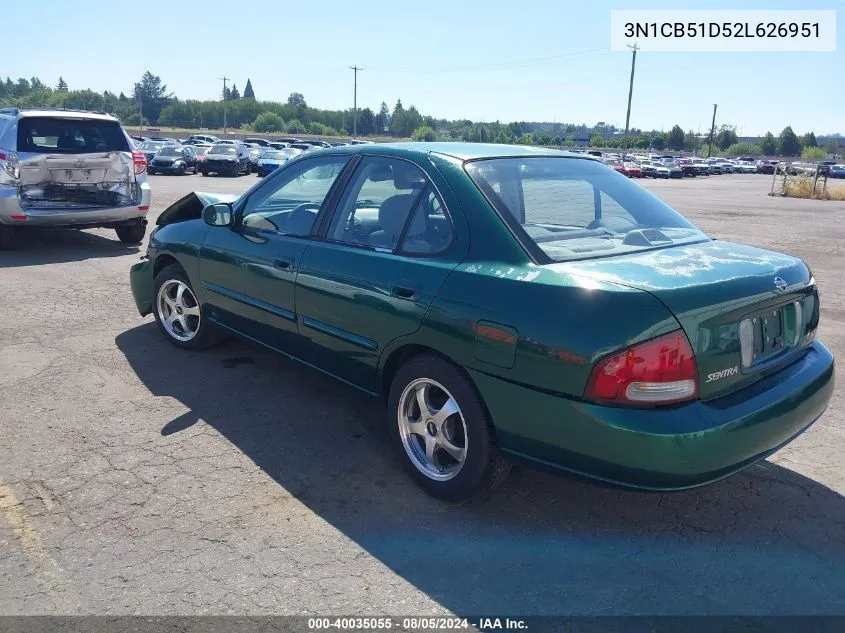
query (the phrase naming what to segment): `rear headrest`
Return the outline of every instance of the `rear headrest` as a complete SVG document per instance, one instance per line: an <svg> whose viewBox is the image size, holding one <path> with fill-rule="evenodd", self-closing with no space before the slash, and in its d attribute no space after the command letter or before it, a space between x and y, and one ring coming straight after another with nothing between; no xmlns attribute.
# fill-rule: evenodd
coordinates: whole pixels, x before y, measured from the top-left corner
<svg viewBox="0 0 845 633"><path fill-rule="evenodd" d="M71 149L76 147L76 143L75 138L68 135L62 135L57 140L57 149Z"/></svg>
<svg viewBox="0 0 845 633"><path fill-rule="evenodd" d="M412 206L415 196L408 194L403 194L390 197L383 201L379 209L379 223L382 229L393 239L398 239Z"/></svg>

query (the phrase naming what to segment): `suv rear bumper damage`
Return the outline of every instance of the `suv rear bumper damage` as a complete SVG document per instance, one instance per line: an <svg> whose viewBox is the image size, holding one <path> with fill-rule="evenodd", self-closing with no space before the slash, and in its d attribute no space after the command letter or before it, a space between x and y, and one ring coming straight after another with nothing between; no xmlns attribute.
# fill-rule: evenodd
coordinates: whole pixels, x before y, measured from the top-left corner
<svg viewBox="0 0 845 633"><path fill-rule="evenodd" d="M97 206L83 203L79 201L73 202L50 200L41 200L34 204L21 204L21 195L19 187L0 187L0 224L4 224L23 227L32 226L48 227L53 226L91 226L108 225L146 216L150 206L151 194L150 185L146 182L130 183L137 196L136 200L125 205L109 206ZM103 192L107 197L113 194L107 190ZM130 186L124 183L122 187Z"/></svg>

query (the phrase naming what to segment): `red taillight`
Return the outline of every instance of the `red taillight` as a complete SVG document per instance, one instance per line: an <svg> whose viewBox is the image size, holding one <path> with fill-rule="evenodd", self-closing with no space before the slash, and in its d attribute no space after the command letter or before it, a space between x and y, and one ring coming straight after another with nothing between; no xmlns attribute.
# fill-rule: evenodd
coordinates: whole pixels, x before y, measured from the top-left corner
<svg viewBox="0 0 845 633"><path fill-rule="evenodd" d="M585 397L591 400L619 404L641 405L674 403L694 399L698 394L697 368L693 352L685 333L678 331L634 345L601 360L595 365L585 390Z"/></svg>
<svg viewBox="0 0 845 633"><path fill-rule="evenodd" d="M133 150L132 155L135 175L141 174L145 172L147 167L147 161L145 155L139 150Z"/></svg>

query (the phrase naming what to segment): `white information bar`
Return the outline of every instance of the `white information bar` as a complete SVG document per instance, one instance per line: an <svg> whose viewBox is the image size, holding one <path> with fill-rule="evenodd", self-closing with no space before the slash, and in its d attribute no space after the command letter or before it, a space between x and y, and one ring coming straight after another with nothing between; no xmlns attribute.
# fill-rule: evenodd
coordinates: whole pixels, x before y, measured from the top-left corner
<svg viewBox="0 0 845 633"><path fill-rule="evenodd" d="M636 44L642 51L668 51L685 52L704 51L717 52L814 51L836 51L836 10L611 10L611 50L623 51Z"/></svg>

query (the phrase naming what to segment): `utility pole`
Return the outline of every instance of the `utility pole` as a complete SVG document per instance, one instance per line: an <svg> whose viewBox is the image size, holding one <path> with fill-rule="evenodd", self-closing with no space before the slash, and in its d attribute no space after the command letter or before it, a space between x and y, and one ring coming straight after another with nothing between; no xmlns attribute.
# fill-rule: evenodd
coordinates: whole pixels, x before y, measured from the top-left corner
<svg viewBox="0 0 845 633"><path fill-rule="evenodd" d="M628 101L627 108L625 129L623 141L623 150L628 149L628 139L630 116L632 97L635 70L636 54L639 49L636 43L632 46L628 45L628 48L632 50L633 53L632 58L632 63L630 77Z"/></svg>
<svg viewBox="0 0 845 633"><path fill-rule="evenodd" d="M354 71L354 75L353 112L353 138L357 136L357 72L364 69L356 66L349 67Z"/></svg>
<svg viewBox="0 0 845 633"><path fill-rule="evenodd" d="M712 119L711 130L708 145L708 158L710 158L712 153L712 145L714 136L715 126L715 121L717 108L717 104L713 104L713 115Z"/></svg>
<svg viewBox="0 0 845 633"><path fill-rule="evenodd" d="M222 95L223 101L223 122L224 136L226 135L227 129L227 122L226 99L226 83L230 78L224 76L217 79L222 80L223 84L223 91Z"/></svg>
<svg viewBox="0 0 845 633"><path fill-rule="evenodd" d="M143 131L143 120L142 107L141 92L139 88L138 93L139 115L139 126L141 131Z"/></svg>

